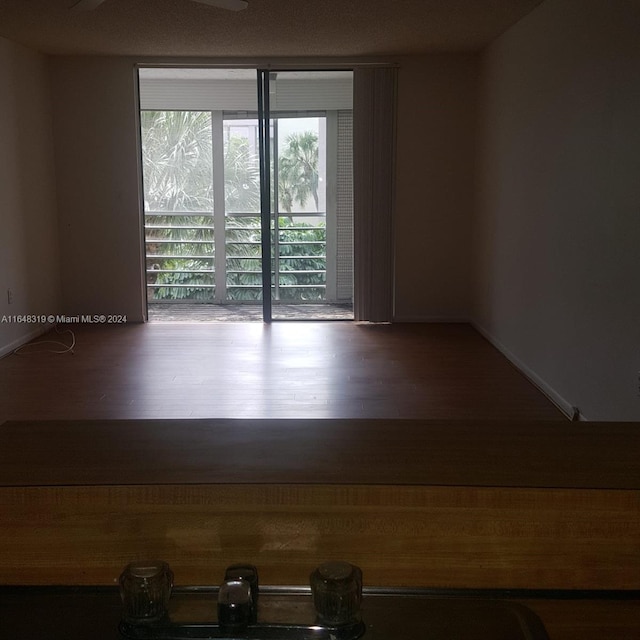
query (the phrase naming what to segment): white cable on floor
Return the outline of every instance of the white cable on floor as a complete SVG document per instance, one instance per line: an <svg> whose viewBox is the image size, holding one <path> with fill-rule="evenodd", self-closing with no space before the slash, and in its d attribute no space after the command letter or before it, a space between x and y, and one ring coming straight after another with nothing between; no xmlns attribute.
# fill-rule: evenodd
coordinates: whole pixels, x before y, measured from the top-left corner
<svg viewBox="0 0 640 640"><path fill-rule="evenodd" d="M76 341L74 332L70 329L66 329L60 332L57 323L54 328L59 335L66 333L71 333L71 344L68 345L63 342L54 340L45 340L27 343L15 349L12 353L16 355L30 355L40 353L47 353L62 354L70 352L73 354ZM35 351L30 351L29 348L48 344L56 345L63 348L62 350L50 349L52 348L39 349Z"/></svg>

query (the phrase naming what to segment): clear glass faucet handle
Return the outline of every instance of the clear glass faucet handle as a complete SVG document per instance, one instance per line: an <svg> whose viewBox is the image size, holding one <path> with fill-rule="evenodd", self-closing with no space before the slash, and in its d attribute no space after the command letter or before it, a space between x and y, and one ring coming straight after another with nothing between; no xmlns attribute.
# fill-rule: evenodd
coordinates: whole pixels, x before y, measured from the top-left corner
<svg viewBox="0 0 640 640"><path fill-rule="evenodd" d="M362 596L362 572L359 567L346 562L328 562L319 566L310 576L310 582L315 609L320 623L333 626L352 623L360 620L360 608Z"/></svg>
<svg viewBox="0 0 640 640"><path fill-rule="evenodd" d="M155 560L132 562L125 568L119 578L120 592L123 605L123 618L129 622L137 623L156 622L167 617L170 596L173 585L173 573L166 562Z"/></svg>

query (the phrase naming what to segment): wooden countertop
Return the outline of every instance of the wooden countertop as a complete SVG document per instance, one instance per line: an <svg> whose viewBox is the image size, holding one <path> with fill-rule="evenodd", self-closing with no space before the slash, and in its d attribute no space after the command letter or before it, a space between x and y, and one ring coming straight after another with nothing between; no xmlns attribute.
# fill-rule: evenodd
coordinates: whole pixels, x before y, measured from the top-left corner
<svg viewBox="0 0 640 640"><path fill-rule="evenodd" d="M640 489L640 423L384 420L280 420L212 419L208 420L12 421L0 425L0 486L25 486L268 483L359 484Z"/></svg>

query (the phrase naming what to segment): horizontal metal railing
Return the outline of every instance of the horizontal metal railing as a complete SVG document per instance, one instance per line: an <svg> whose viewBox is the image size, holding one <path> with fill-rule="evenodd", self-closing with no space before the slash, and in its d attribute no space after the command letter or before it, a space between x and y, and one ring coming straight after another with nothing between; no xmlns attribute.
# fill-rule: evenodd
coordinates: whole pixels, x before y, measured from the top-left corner
<svg viewBox="0 0 640 640"><path fill-rule="evenodd" d="M148 301L231 302L255 301L259 299L262 288L261 273L261 242L258 215L254 213L229 213L225 216L226 228L223 248L218 242L218 251L224 250L224 257L217 261L215 232L212 212L176 211L169 212L149 211L145 214L146 272ZM274 239L272 260L273 286L276 300L280 298L288 302L324 302L326 287L326 233L324 225L305 226L299 223L272 229ZM292 213L282 217L323 219L323 213ZM309 239L309 233L320 234L319 238ZM287 254L292 248L296 253ZM249 234L244 239L240 234Z"/></svg>

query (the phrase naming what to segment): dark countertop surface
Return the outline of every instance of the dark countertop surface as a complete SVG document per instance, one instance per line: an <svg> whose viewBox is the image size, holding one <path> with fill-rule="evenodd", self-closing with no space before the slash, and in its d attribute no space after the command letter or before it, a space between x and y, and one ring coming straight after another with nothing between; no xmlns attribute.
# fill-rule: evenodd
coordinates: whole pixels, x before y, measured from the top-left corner
<svg viewBox="0 0 640 640"><path fill-rule="evenodd" d="M443 597L413 593L399 595L397 591L393 595L365 593L361 615L366 626L365 640L406 640L410 638L436 640L549 640L540 619L530 609L513 601L478 598ZM117 588L67 587L0 587L0 638L10 640L119 640L118 628L121 609ZM269 594L261 590L259 621L282 623L292 622L313 624L315 618L310 595L306 593ZM176 589L171 599L171 619L177 622L202 622L215 620L216 591L203 589L197 591Z"/></svg>
<svg viewBox="0 0 640 640"><path fill-rule="evenodd" d="M286 420L214 419L207 420L11 421L0 425L0 486L138 485L147 484L284 483L422 485L610 489L640 489L640 423L534 422L529 421L345 420L290 419Z"/></svg>

